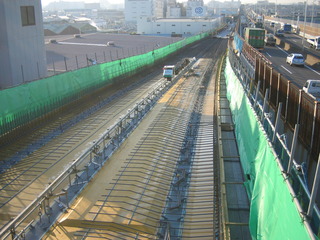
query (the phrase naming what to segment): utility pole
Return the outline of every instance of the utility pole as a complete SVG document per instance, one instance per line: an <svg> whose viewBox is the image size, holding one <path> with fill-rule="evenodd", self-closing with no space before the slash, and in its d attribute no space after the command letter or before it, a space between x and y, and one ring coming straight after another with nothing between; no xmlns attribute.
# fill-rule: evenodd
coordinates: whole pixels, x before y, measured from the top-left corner
<svg viewBox="0 0 320 240"><path fill-rule="evenodd" d="M305 35L306 19L307 9L307 0L305 2L305 6L304 21L304 28L303 33L304 31L303 35L302 42L302 51L304 51L304 47Z"/></svg>
<svg viewBox="0 0 320 240"><path fill-rule="evenodd" d="M275 5L275 12L274 15L276 19L277 16L277 0L276 0ZM273 26L274 30L274 34L275 36L276 29L276 25L274 22L274 28Z"/></svg>
<svg viewBox="0 0 320 240"><path fill-rule="evenodd" d="M312 8L311 19L311 28L313 26L313 22L314 12L314 6L315 0L313 0L312 4Z"/></svg>

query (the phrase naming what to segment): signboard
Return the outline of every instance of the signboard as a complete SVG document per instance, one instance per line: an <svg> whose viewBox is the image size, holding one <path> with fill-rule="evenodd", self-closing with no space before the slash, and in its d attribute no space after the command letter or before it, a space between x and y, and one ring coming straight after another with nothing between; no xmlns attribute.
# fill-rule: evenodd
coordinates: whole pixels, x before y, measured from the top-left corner
<svg viewBox="0 0 320 240"><path fill-rule="evenodd" d="M192 16L205 16L206 14L206 9L202 6L196 6L198 7L194 7L192 12Z"/></svg>

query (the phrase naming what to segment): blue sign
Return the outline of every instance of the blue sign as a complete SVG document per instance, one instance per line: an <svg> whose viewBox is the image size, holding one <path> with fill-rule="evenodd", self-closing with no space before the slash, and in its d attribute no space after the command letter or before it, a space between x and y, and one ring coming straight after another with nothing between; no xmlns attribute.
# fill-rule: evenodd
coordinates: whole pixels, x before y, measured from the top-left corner
<svg viewBox="0 0 320 240"><path fill-rule="evenodd" d="M196 7L195 9L195 13L199 15L203 14L203 8L201 7Z"/></svg>

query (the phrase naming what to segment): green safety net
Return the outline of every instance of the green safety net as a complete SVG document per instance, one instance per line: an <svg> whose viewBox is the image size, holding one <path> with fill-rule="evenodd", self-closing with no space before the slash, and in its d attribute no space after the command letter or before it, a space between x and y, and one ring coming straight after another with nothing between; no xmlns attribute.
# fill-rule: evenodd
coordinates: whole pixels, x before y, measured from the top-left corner
<svg viewBox="0 0 320 240"><path fill-rule="evenodd" d="M147 53L114 61L91 66L77 70L64 73L24 84L11 88L0 91L0 136L19 126L29 122L36 118L41 116L67 103L79 98L85 94L91 91L113 83L117 77L135 74L143 68L153 65L155 62L163 59L182 48L209 35L209 33L201 33L201 34L189 37L161 48L156 49Z"/></svg>
<svg viewBox="0 0 320 240"><path fill-rule="evenodd" d="M245 94L241 84L234 73L228 58L224 74L226 79L227 87L227 96L230 102L230 107L235 125L235 131L242 167L246 178L245 185L250 201L250 218L249 226L252 239L279 240L302 240L310 238L291 196L277 163L276 158L269 144L261 127L258 122L248 99Z"/></svg>

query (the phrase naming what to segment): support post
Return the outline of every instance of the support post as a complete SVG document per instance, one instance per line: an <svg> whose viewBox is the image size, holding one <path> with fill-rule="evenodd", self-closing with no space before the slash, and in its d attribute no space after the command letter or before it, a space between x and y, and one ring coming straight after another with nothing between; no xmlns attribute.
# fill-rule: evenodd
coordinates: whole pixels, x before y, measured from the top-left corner
<svg viewBox="0 0 320 240"><path fill-rule="evenodd" d="M267 66L266 62L262 62L264 63L264 65L263 72L264 70L263 75L263 90L265 90L266 86L266 72Z"/></svg>
<svg viewBox="0 0 320 240"><path fill-rule="evenodd" d="M316 101L314 101L314 111L313 118L312 131L312 135L310 140L309 153L309 158L308 156L309 161L307 161L308 165L310 161L311 152L313 148L314 140L315 131L316 123L317 116L318 106L319 103Z"/></svg>
<svg viewBox="0 0 320 240"><path fill-rule="evenodd" d="M308 217L312 217L312 215L314 207L317 194L319 186L320 174L320 153L319 155L317 165L316 172L312 188L311 194L310 201L308 209L307 214Z"/></svg>
<svg viewBox="0 0 320 240"><path fill-rule="evenodd" d="M267 88L265 94L265 96L263 106L261 120L261 121L263 125L265 111L267 103L269 92L269 88Z"/></svg>
<svg viewBox="0 0 320 240"><path fill-rule="evenodd" d="M54 59L53 61L53 72L55 76L55 68Z"/></svg>
<svg viewBox="0 0 320 240"><path fill-rule="evenodd" d="M291 81L287 81L287 91L286 102L285 117L285 121L287 121L288 106L289 98L290 91L290 87Z"/></svg>
<svg viewBox="0 0 320 240"><path fill-rule="evenodd" d="M270 80L269 84L270 88L269 95L269 99L271 99L272 89L273 86L272 85L273 80L272 82L273 78L273 68L272 67L268 68L270 69L270 77L269 82Z"/></svg>
<svg viewBox="0 0 320 240"><path fill-rule="evenodd" d="M279 97L280 87L280 83L281 75L282 74L278 73L278 76L277 81L278 79L277 86L277 96L276 103L280 102L279 101Z"/></svg>
<svg viewBox="0 0 320 240"><path fill-rule="evenodd" d="M78 60L77 55L75 56L77 69L79 69Z"/></svg>
<svg viewBox="0 0 320 240"><path fill-rule="evenodd" d="M290 157L287 170L287 174L289 174L293 163L293 160L296 148L297 140L299 129L299 124L297 124L296 123L295 128L292 144L290 153Z"/></svg>
<svg viewBox="0 0 320 240"><path fill-rule="evenodd" d="M297 123L300 124L300 115L301 109L302 95L302 89L300 89L299 92L299 101L298 108L297 119Z"/></svg>
<svg viewBox="0 0 320 240"><path fill-rule="evenodd" d="M276 119L275 126L274 135L273 133L272 143L274 143L276 138L276 136L278 132L280 118L281 114L282 106L282 102L280 102L278 108Z"/></svg>
<svg viewBox="0 0 320 240"><path fill-rule="evenodd" d="M40 72L39 67L39 63L37 61L37 67L38 77L40 80Z"/></svg>
<svg viewBox="0 0 320 240"><path fill-rule="evenodd" d="M68 71L67 66L66 57L64 57L65 68L67 72Z"/></svg>
<svg viewBox="0 0 320 240"><path fill-rule="evenodd" d="M254 103L254 107L256 107L257 103L258 96L261 82L259 79L256 91Z"/></svg>

